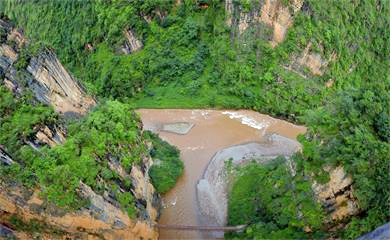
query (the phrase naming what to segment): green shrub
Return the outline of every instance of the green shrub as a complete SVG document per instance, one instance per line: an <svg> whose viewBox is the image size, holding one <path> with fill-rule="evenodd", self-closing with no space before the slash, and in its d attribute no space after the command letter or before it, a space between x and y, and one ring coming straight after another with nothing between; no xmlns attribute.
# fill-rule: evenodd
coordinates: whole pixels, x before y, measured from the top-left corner
<svg viewBox="0 0 390 240"><path fill-rule="evenodd" d="M146 139L150 140L153 145L153 149L149 152L155 162L150 169L149 172L151 178L154 186L159 193L164 193L171 189L175 185L178 178L182 175L184 166L182 161L180 159L179 150L175 147L170 145L166 142L162 140L155 134L149 131L144 132Z"/></svg>

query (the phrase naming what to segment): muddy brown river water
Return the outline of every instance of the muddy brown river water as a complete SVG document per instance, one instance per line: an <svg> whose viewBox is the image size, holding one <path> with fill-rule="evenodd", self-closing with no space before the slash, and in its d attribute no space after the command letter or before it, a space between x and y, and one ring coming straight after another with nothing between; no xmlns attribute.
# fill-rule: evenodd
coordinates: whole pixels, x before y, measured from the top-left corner
<svg viewBox="0 0 390 240"><path fill-rule="evenodd" d="M136 111L140 114L145 129L150 130L159 134L161 138L180 149L180 156L184 163L185 167L183 176L179 179L175 187L163 196L163 208L159 224L190 225L200 225L200 219L196 193L196 187L213 155L220 150L230 146L251 142L266 143L268 134L276 134L293 139L306 131L305 127L295 125L285 121L276 119L253 111L243 110L195 110L173 109L140 109ZM160 239L201 239L205 237L198 232L194 231L160 230ZM180 134L164 131L164 125L175 123L192 123L194 125L187 134Z"/></svg>

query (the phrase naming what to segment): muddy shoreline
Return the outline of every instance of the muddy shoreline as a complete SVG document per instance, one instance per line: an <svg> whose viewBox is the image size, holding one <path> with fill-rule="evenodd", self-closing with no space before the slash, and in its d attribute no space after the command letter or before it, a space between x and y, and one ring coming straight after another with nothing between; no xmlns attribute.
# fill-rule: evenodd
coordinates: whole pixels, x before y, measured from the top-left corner
<svg viewBox="0 0 390 240"><path fill-rule="evenodd" d="M227 222L228 194L230 176L232 173L227 172L226 161L230 159L232 167L246 164L250 162L255 161L260 164L265 164L272 161L280 156L288 158L293 154L301 149L301 145L296 141L276 134L273 134L266 137L267 141L265 143L253 142L227 147L217 152L210 161L202 177L197 184L197 200L200 213L200 224L209 225L226 226ZM212 233L205 236L218 238L223 237L223 233Z"/></svg>
<svg viewBox="0 0 390 240"><path fill-rule="evenodd" d="M159 223L164 224L187 225L200 225L204 220L199 210L196 185L205 173L213 157L218 152L226 148L253 142L260 144L267 144L268 141L267 136L274 134L291 139L295 139L297 135L304 133L307 128L295 125L288 122L255 112L246 110L217 110L175 109L139 109L138 111L144 125L144 129L152 131L159 134L162 139L179 148L180 152L180 156L184 163L185 167L183 176L180 177L175 187L163 196L163 200L165 207L162 211L161 217ZM193 231L160 230L160 239L200 239L205 238L205 236ZM170 125L169 129L180 129L176 132L163 131L164 125ZM180 123L182 127L187 127L188 131L181 130L180 125L175 126L174 123ZM179 133L187 132L185 135Z"/></svg>

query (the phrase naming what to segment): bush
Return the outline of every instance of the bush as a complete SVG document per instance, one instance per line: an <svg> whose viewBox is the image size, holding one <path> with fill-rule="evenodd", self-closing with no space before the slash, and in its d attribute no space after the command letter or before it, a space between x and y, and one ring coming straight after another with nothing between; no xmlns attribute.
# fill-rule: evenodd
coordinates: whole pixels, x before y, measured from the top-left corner
<svg viewBox="0 0 390 240"><path fill-rule="evenodd" d="M179 151L176 147L170 145L166 142L162 140L155 134L149 131L144 132L146 139L150 140L153 145L153 149L149 152L155 163L150 169L149 172L151 178L154 186L159 193L164 193L168 191L175 185L178 178L182 175L184 166L182 161L180 160Z"/></svg>

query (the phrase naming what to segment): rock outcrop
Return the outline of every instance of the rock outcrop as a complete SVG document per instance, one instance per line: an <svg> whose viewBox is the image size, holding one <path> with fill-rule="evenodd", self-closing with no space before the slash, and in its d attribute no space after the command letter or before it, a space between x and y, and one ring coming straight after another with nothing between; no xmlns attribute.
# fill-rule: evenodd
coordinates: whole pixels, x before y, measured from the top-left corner
<svg viewBox="0 0 390 240"><path fill-rule="evenodd" d="M227 26L231 26L232 24L232 16L234 8L233 1L234 0L225 0L225 8L226 20L225 22Z"/></svg>
<svg viewBox="0 0 390 240"><path fill-rule="evenodd" d="M323 54L317 53L312 51L312 44L310 41L300 56L293 59L293 66L298 72L300 67L304 67L308 68L312 75L322 76L324 74L324 70L328 65L330 62L334 61L336 57L336 53L332 54L329 59L324 59L322 55ZM321 50L323 53L322 46L320 46Z"/></svg>
<svg viewBox="0 0 390 240"><path fill-rule="evenodd" d="M5 77L3 83L7 88L14 92L18 91L21 92L21 87L26 86L32 90L37 100L43 103L52 105L57 112L62 113L69 113L84 114L97 103L92 97L87 95L80 84L64 67L60 62L55 54L52 50L46 50L40 53L35 57L30 60L26 69L16 69L14 63L18 61L18 54L21 50L28 42L19 29L13 28L11 24L1 19L0 28L8 34L6 38L8 42L15 42L14 46L7 45L4 38L0 46L0 71Z"/></svg>
<svg viewBox="0 0 390 240"><path fill-rule="evenodd" d="M94 99L86 94L84 90L79 83L61 64L53 51L48 50L41 53L36 57L32 58L27 68L28 72L33 76L34 80L31 85L33 85L32 88L39 99L44 102L52 105L57 112L64 113L73 113L84 114L92 107L96 104Z"/></svg>
<svg viewBox="0 0 390 240"><path fill-rule="evenodd" d="M330 178L329 182L325 184L319 184L314 181L312 188L319 202L322 204L333 220L339 220L349 216L355 215L360 212L359 206L357 200L353 194L353 189L352 185L353 181L351 177L345 173L344 168L340 166L334 169L326 168L324 169L329 172Z"/></svg>
<svg viewBox="0 0 390 240"><path fill-rule="evenodd" d="M153 228L149 227L146 223L133 221L120 209L104 200L101 196L93 192L91 188L80 182L80 188L81 194L90 200L89 206L76 212L68 213L64 213L53 210L39 197L39 192L26 189L2 182L0 185L0 213L1 211L0 223L7 223L12 218L16 217L27 225L33 221L48 227L41 233L35 232L38 236L41 234L51 236L47 239L60 238L60 236L56 237L50 231L62 232L72 239L131 239L157 239L157 234ZM32 233L25 232L12 229L12 223L6 230L6 234L18 236L23 235L22 239L27 239Z"/></svg>
<svg viewBox="0 0 390 240"><path fill-rule="evenodd" d="M139 200L145 203L142 207L145 207L144 211L141 211L140 217L142 219L151 221L151 223L156 223L158 216L158 210L159 206L158 195L155 190L154 186L151 184L149 175L148 174L149 167L147 167L147 170L143 171L137 166L134 165L132 168L130 175L131 175L132 183L134 188L133 191L133 195Z"/></svg>
<svg viewBox="0 0 390 240"><path fill-rule="evenodd" d="M22 30L15 28L14 27L8 35L7 38L8 41L14 41L19 49L23 47L28 44L28 40L27 39L23 34Z"/></svg>
<svg viewBox="0 0 390 240"><path fill-rule="evenodd" d="M138 203L138 219L132 219L121 209L115 199L110 199L105 195L100 195L93 191L91 187L81 182L79 188L79 196L89 201L89 204L85 207L73 212L65 212L51 205L39 196L39 189L31 190L12 182L12 180L6 181L0 178L0 229L3 235L10 236L14 236L23 239L32 239L31 232L24 232L19 230L12 225L11 219L15 217L19 219L26 225L33 221L49 228L47 230L34 233L40 238L52 239L59 230L61 237L67 236L71 239L87 239L96 237L99 239L158 239L158 233L153 226L156 222L158 217L158 211L160 206L159 197L150 181L148 174L149 167L152 163L152 159L149 156L144 158L143 167L133 166L131 174L127 174L123 168L122 180L131 178L133 187L132 191ZM0 145L0 164L11 165L15 163ZM42 131L50 131L46 129Z"/></svg>
<svg viewBox="0 0 390 240"><path fill-rule="evenodd" d="M57 146L55 145L62 144L65 140L65 134L63 130L55 126L50 128L48 126L44 126L37 130L35 137L37 142L34 144L44 143L52 147Z"/></svg>
<svg viewBox="0 0 390 240"><path fill-rule="evenodd" d="M300 10L303 4L303 0L297 0L289 1L289 5L284 5L281 0L271 0L257 1L258 6L253 6L251 10L247 11L242 11L238 5L236 7L233 0L225 0L225 9L227 17L226 24L229 26L238 25L238 32L241 34L249 28L252 23L262 23L273 29L273 36L270 43L274 48L285 39L288 28L292 26L294 17Z"/></svg>
<svg viewBox="0 0 390 240"><path fill-rule="evenodd" d="M120 192L129 191L121 188L127 180L133 180L131 190L136 199L137 213L137 218L131 219L107 189L101 195L93 191L91 187L81 182L78 191L80 197L88 200L89 204L85 207L76 211L66 212L52 205L39 195L39 189L32 190L14 182L10 179L0 178L0 237L14 237L22 239L30 239L34 238L45 239L158 239L158 233L153 225L157 220L160 203L159 197L150 181L148 173L149 168L153 162L149 155L146 151L141 166L134 166L130 174L124 169L119 160L108 157L108 166L120 176L117 183ZM19 29L15 29L12 24L0 19L0 27L8 35L0 39L0 82L17 96L24 93L27 88L31 90L35 97L36 101L53 106L54 110L63 115L70 114L82 115L87 113L89 109L96 105L96 101L92 97L87 95L80 84L63 66L58 59L53 50L44 50L36 56L27 60L27 66L15 67L21 50L28 42ZM35 138L26 140L26 144L37 150L44 144L53 147L64 142L66 137L65 131L60 126L43 126L39 125L34 127ZM32 221L45 227L34 233L21 231L11 222L15 217L27 225ZM17 164L0 144L0 164L5 165ZM134 51L141 44L137 39L128 46ZM5 38L16 43L9 45L5 43ZM103 179L99 179L105 187Z"/></svg>
<svg viewBox="0 0 390 240"><path fill-rule="evenodd" d="M18 56L18 55L14 49L8 45L4 44L1 44L0 49L0 55L1 55L8 59L10 63L14 63L17 60Z"/></svg>
<svg viewBox="0 0 390 240"><path fill-rule="evenodd" d="M6 165L11 165L15 163L12 159L5 151L2 147L1 145L0 148L0 163Z"/></svg>
<svg viewBox="0 0 390 240"><path fill-rule="evenodd" d="M261 15L259 20L273 28L273 38L271 42L272 46L275 46L282 42L285 38L288 28L292 26L294 16L298 13L301 8L303 4L303 0L297 0L289 1L288 6L284 6L280 0L265 0L265 4L263 6L261 10Z"/></svg>
<svg viewBox="0 0 390 240"><path fill-rule="evenodd" d="M244 11L241 6L235 5L234 1L232 0L225 0L225 10L227 19L226 20L226 24L229 26L233 27L237 27L238 29L239 34L241 34L248 29L251 24L258 23L259 17L259 8L254 8L249 11Z"/></svg>
<svg viewBox="0 0 390 240"><path fill-rule="evenodd" d="M126 29L123 33L126 39L126 41L121 50L122 50L123 53L128 54L138 51L141 49L142 49L143 45L141 41L136 37L136 35L133 30L129 29L127 31Z"/></svg>
<svg viewBox="0 0 390 240"><path fill-rule="evenodd" d="M300 55L293 55L291 59L291 63L286 66L282 66L285 70L291 71L297 74L303 78L308 79L309 77L305 72L305 67L309 73L315 76L323 76L327 68L330 63L336 60L337 55L334 51L327 60L323 57L324 53L323 45L319 45L319 51L317 52L313 51L312 43L310 41ZM325 87L329 88L332 87L335 82L335 79L330 79L325 83Z"/></svg>

